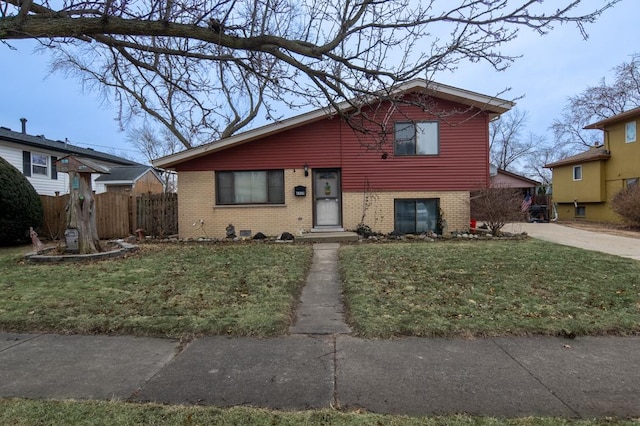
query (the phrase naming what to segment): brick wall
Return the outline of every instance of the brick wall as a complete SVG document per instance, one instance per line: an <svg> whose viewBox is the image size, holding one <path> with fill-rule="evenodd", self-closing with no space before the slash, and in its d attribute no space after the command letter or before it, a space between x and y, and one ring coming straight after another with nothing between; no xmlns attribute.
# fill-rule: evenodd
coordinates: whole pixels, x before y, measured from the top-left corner
<svg viewBox="0 0 640 426"><path fill-rule="evenodd" d="M313 226L312 185L311 176L306 177L301 169L286 169L285 174L285 205L263 206L215 206L215 173L210 171L194 172L181 172L179 179L179 230L181 238L197 238L201 237L222 238L226 236L226 226L233 224L238 236L241 230L250 230L252 235L260 231L268 236L276 236L285 231L290 232L296 235L301 231L308 232ZM394 230L394 198L440 198L440 206L450 231L467 229L469 225L469 193L462 191L451 191L447 192L378 192L358 193L348 192L343 194L343 223L345 229L354 230L361 221L363 213L363 206L367 204L364 221L373 231L386 233ZM307 186L307 195L303 197L295 197L293 188L298 185Z"/></svg>
<svg viewBox="0 0 640 426"><path fill-rule="evenodd" d="M436 198L440 199L440 208L447 223L449 231L468 229L470 217L469 212L469 192L459 191L441 191L437 192L385 192L343 193L343 216L345 229L354 230L362 220L364 205L367 204L364 221L373 231L387 233L394 230L394 199L425 199Z"/></svg>
<svg viewBox="0 0 640 426"><path fill-rule="evenodd" d="M285 174L285 205L237 206L215 206L215 173L210 171L196 172L180 172L178 185L179 189L179 229L181 238L192 238L207 237L222 238L226 236L226 228L230 223L235 227L236 235L240 235L240 230L250 230L252 235L260 231L268 236L276 236L285 231L290 232L296 235L303 230L309 230L312 226L312 213L311 176L306 177L301 169L286 169ZM303 185L307 187L307 195L303 197L295 197L293 188L298 185Z"/></svg>

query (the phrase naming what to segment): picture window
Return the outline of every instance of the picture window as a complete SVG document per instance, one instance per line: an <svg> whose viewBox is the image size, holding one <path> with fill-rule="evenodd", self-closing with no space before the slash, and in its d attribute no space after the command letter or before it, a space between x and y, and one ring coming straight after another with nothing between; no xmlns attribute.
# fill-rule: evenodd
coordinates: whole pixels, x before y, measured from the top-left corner
<svg viewBox="0 0 640 426"><path fill-rule="evenodd" d="M239 205L262 204L284 204L284 170L270 170L268 171L234 171L216 172L216 204L221 205Z"/></svg>

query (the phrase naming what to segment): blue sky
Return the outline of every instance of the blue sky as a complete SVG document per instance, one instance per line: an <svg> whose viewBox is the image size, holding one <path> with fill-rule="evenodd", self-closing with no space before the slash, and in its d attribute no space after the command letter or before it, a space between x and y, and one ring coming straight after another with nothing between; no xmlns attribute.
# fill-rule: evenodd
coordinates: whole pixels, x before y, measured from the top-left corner
<svg viewBox="0 0 640 426"><path fill-rule="evenodd" d="M640 11L640 2L636 0L624 0L608 11L595 23L586 27L589 37L585 42L574 24L558 25L553 32L545 36L523 29L517 39L503 49L505 53L522 56L507 71L497 72L482 64L463 63L455 72L436 76L436 80L442 83L489 95L495 95L509 87L511 91L501 96L508 98L524 97L516 102L518 107L527 111L530 117L526 131L551 137L548 128L554 119L559 117L568 97L584 90L587 86L597 84L602 77L610 77L613 66L629 60L631 54L640 52L637 42L640 38L640 26L636 24ZM98 93L83 92L80 82L72 77L67 78L62 74L50 74L48 69L49 59L47 55L33 53L35 42L17 40L10 43L17 51L0 44L0 75L2 99L0 103L0 125L17 131L21 129L20 117L26 117L28 134L43 135L50 139L61 140L68 138L70 143L106 152L120 154L144 162L144 158L126 140L126 132L118 127L116 107L103 100ZM586 6L599 7L603 2L599 0L588 0Z"/></svg>

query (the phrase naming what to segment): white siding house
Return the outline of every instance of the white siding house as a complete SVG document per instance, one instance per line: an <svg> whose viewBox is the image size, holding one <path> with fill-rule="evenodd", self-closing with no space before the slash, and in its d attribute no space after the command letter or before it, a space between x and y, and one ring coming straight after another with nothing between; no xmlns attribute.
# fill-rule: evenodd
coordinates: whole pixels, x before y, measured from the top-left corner
<svg viewBox="0 0 640 426"><path fill-rule="evenodd" d="M55 165L56 160L67 155L74 155L91 159L108 168L115 166L139 166L140 164L123 158L93 150L89 148L83 148L60 141L49 140L42 136L27 135L23 124L23 132L17 132L5 127L0 127L0 156L24 174L39 195L61 195L69 193L69 182L67 173L57 172ZM100 176L96 174L93 178L93 188L97 193L106 192L106 187L102 184L94 182Z"/></svg>

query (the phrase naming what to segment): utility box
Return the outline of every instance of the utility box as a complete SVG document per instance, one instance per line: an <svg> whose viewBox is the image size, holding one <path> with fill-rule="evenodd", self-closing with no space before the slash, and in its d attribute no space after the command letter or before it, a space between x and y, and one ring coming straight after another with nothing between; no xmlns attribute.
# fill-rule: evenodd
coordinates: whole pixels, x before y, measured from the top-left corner
<svg viewBox="0 0 640 426"><path fill-rule="evenodd" d="M67 228L64 233L66 246L65 252L74 253L78 253L79 249L78 236L78 230L74 228Z"/></svg>

